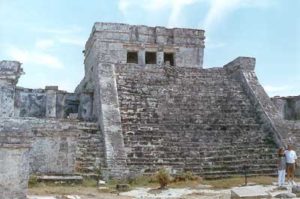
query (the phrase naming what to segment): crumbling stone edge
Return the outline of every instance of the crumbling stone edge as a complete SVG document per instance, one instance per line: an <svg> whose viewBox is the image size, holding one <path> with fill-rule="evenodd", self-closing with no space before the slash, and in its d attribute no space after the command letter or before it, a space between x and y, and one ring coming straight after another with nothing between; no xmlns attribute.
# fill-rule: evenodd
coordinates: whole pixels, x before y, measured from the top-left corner
<svg viewBox="0 0 300 199"><path fill-rule="evenodd" d="M285 133L274 124L279 121L274 121L277 116L278 111L259 82L254 70L256 61L255 58L249 57L239 57L234 60L223 66L229 74L240 83L244 90L247 95L248 95L251 102L257 110L260 118L263 122L263 126L265 130L272 132L272 135L277 146L285 146L282 135Z"/></svg>

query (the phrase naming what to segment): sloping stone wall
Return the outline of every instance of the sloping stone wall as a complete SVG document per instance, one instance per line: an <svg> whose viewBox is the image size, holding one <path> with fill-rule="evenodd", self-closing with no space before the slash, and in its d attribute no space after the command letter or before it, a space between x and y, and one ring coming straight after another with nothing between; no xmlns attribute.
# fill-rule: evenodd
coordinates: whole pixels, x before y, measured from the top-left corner
<svg viewBox="0 0 300 199"><path fill-rule="evenodd" d="M284 145L283 136L288 132L284 129L284 125L277 108L274 105L263 88L260 84L254 71L255 67L255 59L248 57L239 57L227 64L223 67L227 70L231 77L235 79L242 87L248 98L252 103L253 107L257 110L257 117L259 117L262 122L262 126L265 131L270 131L272 136L278 147Z"/></svg>
<svg viewBox="0 0 300 199"><path fill-rule="evenodd" d="M263 130L272 132L273 139L276 143L278 147L287 147L288 144L291 144L299 155L300 151L300 122L296 120L285 120L283 112L284 112L284 106L286 98L276 98L271 99L264 90L260 84L256 75L254 71L255 62L254 58L239 57L225 66L225 67L229 72L231 76L239 82L242 86L248 97L251 101L257 111L258 115L262 121ZM287 97L287 99L291 99L295 102L297 102L298 97ZM296 105L296 103L291 104Z"/></svg>

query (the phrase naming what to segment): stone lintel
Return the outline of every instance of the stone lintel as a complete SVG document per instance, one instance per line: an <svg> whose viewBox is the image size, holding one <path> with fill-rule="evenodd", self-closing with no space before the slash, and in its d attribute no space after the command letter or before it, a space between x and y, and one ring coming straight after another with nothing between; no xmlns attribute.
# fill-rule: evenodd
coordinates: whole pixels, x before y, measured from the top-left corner
<svg viewBox="0 0 300 199"><path fill-rule="evenodd" d="M254 71L256 62L255 58L249 57L237 57L237 58L222 67L225 69L229 72L231 73L236 71L237 70Z"/></svg>
<svg viewBox="0 0 300 199"><path fill-rule="evenodd" d="M45 90L47 91L48 90L58 91L58 86L45 86Z"/></svg>
<svg viewBox="0 0 300 199"><path fill-rule="evenodd" d="M20 149L24 148L26 149L31 148L31 145L29 144L7 144L4 143L0 144L0 151L1 149L1 148L5 148L16 149Z"/></svg>

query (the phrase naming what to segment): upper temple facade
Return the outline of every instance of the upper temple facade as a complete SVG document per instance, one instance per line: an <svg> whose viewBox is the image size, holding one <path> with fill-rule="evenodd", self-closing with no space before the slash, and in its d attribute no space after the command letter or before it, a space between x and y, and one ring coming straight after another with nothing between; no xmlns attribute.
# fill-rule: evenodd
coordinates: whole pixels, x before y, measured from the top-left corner
<svg viewBox="0 0 300 199"><path fill-rule="evenodd" d="M150 65L155 65L162 66L165 62L169 61L172 65L180 67L193 67L202 68L203 62L204 38L204 30L175 28L171 29L163 27L158 27L136 26L124 24L106 23L95 23L90 37L86 45L85 55L88 60L93 54L93 50L98 49L99 56L99 62L116 63L127 64L125 63L137 64L141 66Z"/></svg>
<svg viewBox="0 0 300 199"><path fill-rule="evenodd" d="M6 172L18 187L8 187L5 179L0 177L0 187L6 187L7 192L24 187L29 174L64 174L95 175L101 168L102 178L124 178L129 176L153 173L163 166L173 174L188 171L207 178L216 178L243 174L246 167L249 174L258 175L274 174L276 170L275 154L277 147L291 143L299 150L299 140L300 124L297 120L299 114L297 109L291 110L289 104L293 103L297 107L298 99L270 99L257 79L255 72L255 58L239 57L221 67L203 69L204 47L204 30L190 29L138 26L114 23L95 23L90 36L86 43L84 54L85 75L73 94L63 91L56 86L48 86L44 89L34 89L18 87L17 83L24 71L18 61L0 61L0 149L1 157L11 158L13 153L16 160L7 162ZM14 194L24 195L23 191Z"/></svg>

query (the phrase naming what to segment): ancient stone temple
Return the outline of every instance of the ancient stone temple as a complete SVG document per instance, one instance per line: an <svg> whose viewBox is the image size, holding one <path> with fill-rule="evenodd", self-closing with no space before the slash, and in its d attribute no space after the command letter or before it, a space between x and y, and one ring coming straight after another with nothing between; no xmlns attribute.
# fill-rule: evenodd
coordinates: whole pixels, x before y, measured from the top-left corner
<svg viewBox="0 0 300 199"><path fill-rule="evenodd" d="M255 58L239 57L222 67L203 69L204 47L204 30L140 26L112 23L95 23L84 50L85 75L74 94L59 90L57 86L48 86L44 89L29 89L16 86L18 78L22 75L23 71L19 62L4 61L0 62L0 114L1 118L0 129L1 136L0 149L0 162L8 157L11 152L4 153L9 149L16 150L13 146L26 144L18 154L28 154L28 158L21 159L29 164L28 172L37 174L82 175L94 175L100 169L104 177L122 178L131 175L152 173L162 167L169 169L172 174L187 171L209 178L216 178L242 174L246 172L253 175L272 174L276 171L275 153L276 147L290 143L298 143L298 122L286 120L277 106L273 103L259 83L255 73ZM13 131L23 139L12 139L5 133ZM0 177L0 188L6 181ZM1 164L0 173L9 167L2 168ZM2 146L9 146L5 150Z"/></svg>

